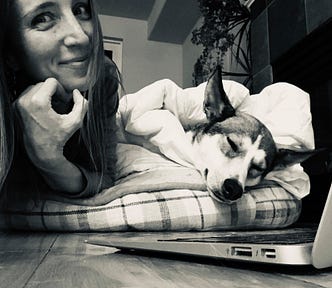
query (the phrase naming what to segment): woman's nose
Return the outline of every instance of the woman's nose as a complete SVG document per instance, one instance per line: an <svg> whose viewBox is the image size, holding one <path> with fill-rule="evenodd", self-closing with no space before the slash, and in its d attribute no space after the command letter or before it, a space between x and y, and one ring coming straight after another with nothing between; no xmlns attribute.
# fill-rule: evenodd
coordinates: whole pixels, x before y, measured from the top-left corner
<svg viewBox="0 0 332 288"><path fill-rule="evenodd" d="M64 38L64 44L67 46L71 46L84 45L89 43L89 36L87 32L86 32L81 24L76 18L73 14L72 16L67 17L65 27L63 27L65 35Z"/></svg>

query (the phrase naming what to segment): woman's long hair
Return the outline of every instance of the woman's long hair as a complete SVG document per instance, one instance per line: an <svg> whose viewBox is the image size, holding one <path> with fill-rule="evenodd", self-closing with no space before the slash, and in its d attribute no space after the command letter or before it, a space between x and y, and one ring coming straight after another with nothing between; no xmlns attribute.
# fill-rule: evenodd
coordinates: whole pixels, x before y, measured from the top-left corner
<svg viewBox="0 0 332 288"><path fill-rule="evenodd" d="M94 169L101 174L98 190L103 187L100 185L108 186L114 184L116 155L115 151L116 147L116 123L115 119L119 101L118 94L118 89L120 81L120 76L117 68L114 62L105 58L101 27L93 1L90 1L94 29L92 42L94 46L92 54L92 60L89 68L89 72L92 80L90 83L87 95L89 102L89 107L82 131L82 138L90 154Z"/></svg>
<svg viewBox="0 0 332 288"><path fill-rule="evenodd" d="M10 98L5 76L4 65L4 41L7 22L8 12L8 1L0 1L0 192L3 185L11 165L13 155L14 145L14 139L12 111L10 103Z"/></svg>
<svg viewBox="0 0 332 288"><path fill-rule="evenodd" d="M120 75L114 62L110 60L105 60L102 32L98 16L95 7L94 0L90 0L91 15L93 23L93 33L91 41L93 48L88 72L91 80L85 96L88 100L88 111L84 119L84 124L81 130L81 137L89 153L92 165L94 169L100 176L100 180L97 187L94 187L95 192L105 187L114 184L116 156L116 123L115 119L119 101L118 96L118 89L120 81ZM5 83L0 82L5 85L0 87L0 94L2 93L1 88L5 89L4 96L0 99L5 105L1 102L0 113L0 117L6 114L6 118L1 119L1 134L3 130L7 133L1 136L1 150L8 150L6 151L1 151L1 176L7 172L12 153L11 148L14 145L9 144L8 139L12 137L12 124L5 121L9 116L11 109L6 110L10 103L9 91L15 94L18 82L22 82L22 77L17 77L13 81L13 72L6 64L8 72L6 71L7 88ZM12 2L4 0L0 0L0 6L8 5ZM1 44L11 36L1 34L0 37L6 37L6 39L1 39ZM4 10L1 8L0 13L4 12L5 17L8 13L10 8ZM5 33L4 26L0 26L0 32ZM20 90L27 83L20 83ZM3 155L7 155L7 159L2 159ZM3 126L10 127L6 131ZM0 74L3 66L0 64ZM1 77L0 81L6 78ZM4 19L4 23L9 22ZM5 53L9 51L1 51ZM2 167L6 168L4 171Z"/></svg>

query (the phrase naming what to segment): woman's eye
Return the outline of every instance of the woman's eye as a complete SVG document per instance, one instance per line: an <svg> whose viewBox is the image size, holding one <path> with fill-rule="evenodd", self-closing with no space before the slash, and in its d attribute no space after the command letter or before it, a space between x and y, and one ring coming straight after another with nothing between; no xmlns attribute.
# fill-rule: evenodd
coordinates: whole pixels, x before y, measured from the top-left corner
<svg viewBox="0 0 332 288"><path fill-rule="evenodd" d="M231 140L230 137L228 137L226 138L228 143L233 151L236 152L238 151L238 148L234 141Z"/></svg>
<svg viewBox="0 0 332 288"><path fill-rule="evenodd" d="M44 13L39 15L38 15L33 18L31 22L32 27L44 29L46 29L50 26L52 25L54 19L53 15L52 15L48 13Z"/></svg>
<svg viewBox="0 0 332 288"><path fill-rule="evenodd" d="M73 10L74 15L78 16L81 20L89 20L91 17L91 12L90 7L89 5L84 3L80 3L75 6Z"/></svg>

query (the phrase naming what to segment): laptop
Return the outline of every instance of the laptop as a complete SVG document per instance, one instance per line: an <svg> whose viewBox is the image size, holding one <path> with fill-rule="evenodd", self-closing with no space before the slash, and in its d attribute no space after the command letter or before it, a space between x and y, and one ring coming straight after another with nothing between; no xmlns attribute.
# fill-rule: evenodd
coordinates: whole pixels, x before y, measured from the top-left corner
<svg viewBox="0 0 332 288"><path fill-rule="evenodd" d="M97 245L113 247L124 250L131 250L180 254L204 257L210 257L225 260L234 260L286 265L312 265L318 269L324 268L332 266L332 248L331 244L332 234L332 183L329 192L319 225L311 225L308 227L295 227L286 229L251 231L196 232L184 232L144 233L138 232L111 234L93 237L86 242Z"/></svg>

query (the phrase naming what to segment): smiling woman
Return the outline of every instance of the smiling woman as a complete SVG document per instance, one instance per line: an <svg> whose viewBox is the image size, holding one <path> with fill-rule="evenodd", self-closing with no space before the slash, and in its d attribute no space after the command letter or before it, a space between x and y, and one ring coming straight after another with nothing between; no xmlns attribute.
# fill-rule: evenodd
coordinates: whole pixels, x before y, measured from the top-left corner
<svg viewBox="0 0 332 288"><path fill-rule="evenodd" d="M16 116L12 119L15 123L15 151L13 164L2 193L8 198L22 198L19 192L23 188L30 188L32 193L36 194L36 189L43 192L35 197L40 198L46 193L60 193L68 197L87 197L96 194L102 188L112 186L114 181L115 151L115 115L118 105L118 97L117 93L119 80L118 70L113 62L104 58L103 39L99 22L92 0L1 0L2 5L9 7L8 11L1 9L1 20L10 19L10 26L5 23L0 28L0 36L4 36L4 53L0 60L6 59L4 66L5 70L0 79L7 84L2 86L4 99L11 102ZM11 28L2 31L6 25Z"/></svg>

